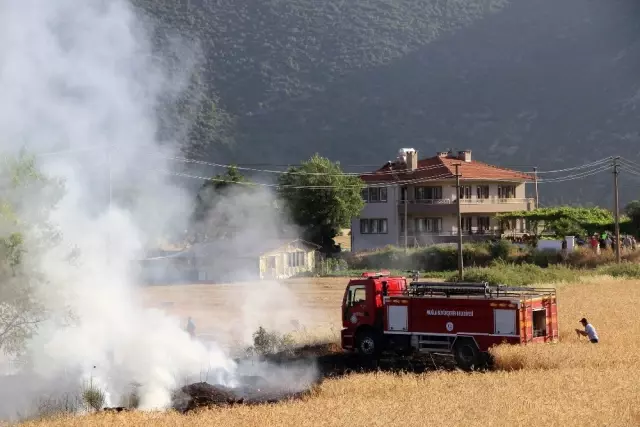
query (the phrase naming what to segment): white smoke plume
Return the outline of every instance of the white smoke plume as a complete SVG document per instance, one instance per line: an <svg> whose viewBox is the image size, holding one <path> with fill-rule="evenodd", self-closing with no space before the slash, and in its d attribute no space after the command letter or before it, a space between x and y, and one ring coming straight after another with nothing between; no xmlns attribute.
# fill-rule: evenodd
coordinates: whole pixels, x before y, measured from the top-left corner
<svg viewBox="0 0 640 427"><path fill-rule="evenodd" d="M141 257L150 238L168 229L184 230L192 207L193 196L168 183L167 177L156 172L176 167L164 159L178 153L177 142L158 140L158 101L174 98L184 89L197 58L178 42L171 56L179 59L180 67L165 68L163 58L154 56L149 33L126 0L7 0L0 3L0 150L11 154L26 146L32 152L53 154L37 158L46 175L64 178L66 194L48 219L61 230L63 242L37 259L38 269L45 275L46 285L37 289L49 315L28 345L29 370L19 385L0 382L0 391L6 396L0 408L0 417L12 416L39 394L76 386L79 382L91 380L107 391L107 405L117 405L132 382L140 384L141 408L165 408L170 404L171 392L187 378L201 380L204 371L208 382L236 386L241 369L217 346L208 347L189 338L179 321L160 311L143 309L136 290L130 262ZM249 223L241 242L259 239L263 228ZM129 193L128 205L110 204L109 182L114 194ZM78 265L71 265L66 255L76 247L79 251ZM22 203L19 214L26 215L38 204ZM247 327L253 328L257 322L247 322ZM74 316L70 321L67 315L70 310Z"/></svg>

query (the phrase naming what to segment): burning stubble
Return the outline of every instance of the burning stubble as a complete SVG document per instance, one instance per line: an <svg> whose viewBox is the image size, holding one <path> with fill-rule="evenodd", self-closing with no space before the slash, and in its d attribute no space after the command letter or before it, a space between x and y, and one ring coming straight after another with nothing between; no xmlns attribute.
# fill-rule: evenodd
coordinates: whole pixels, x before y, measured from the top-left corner
<svg viewBox="0 0 640 427"><path fill-rule="evenodd" d="M194 197L154 171L175 169L161 159L177 155L179 142L160 141L157 116L159 102L173 99L184 89L197 58L188 54L189 50L175 41L173 56L180 58L180 67L167 70L151 45L148 28L144 27L129 3L123 0L58 0L52 3L35 0L10 0L0 3L0 137L3 152L15 155L22 146L35 153L56 153L37 158L44 173L64 180L64 194L47 219L61 232L61 241L27 259L45 277L34 291L46 310L46 319L26 345L20 377L4 376L0 390L8 393L0 408L1 417L14 417L41 395L70 393L88 381L106 391L106 405L117 405L133 383L138 383L141 409L167 408L171 403L171 394L183 381L202 380L204 371L208 382L234 387L239 385L239 375L261 375L283 387L295 379L312 379L316 372L308 366L303 374L252 363L238 365L214 343L207 346L189 338L179 321L160 311L143 309L135 291L130 261L140 258L151 238L169 230L186 229ZM260 240L265 233L264 212L253 207L254 198L227 205L232 210L244 209L248 216L242 235L236 236L235 245ZM22 201L16 214L28 217L41 210L41 200L19 193ZM248 307L244 312L248 329L256 326L258 317L269 318L268 311L258 316ZM38 236L27 236L27 250L37 243ZM80 256L72 263L68 256L73 250Z"/></svg>

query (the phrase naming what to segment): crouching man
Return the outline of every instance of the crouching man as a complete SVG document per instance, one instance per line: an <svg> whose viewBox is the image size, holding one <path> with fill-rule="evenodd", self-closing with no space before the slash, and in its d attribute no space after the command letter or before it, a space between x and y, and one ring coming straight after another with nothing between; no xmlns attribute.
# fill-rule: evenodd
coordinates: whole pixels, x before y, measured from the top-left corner
<svg viewBox="0 0 640 427"><path fill-rule="evenodd" d="M591 343L598 343L599 339L596 331L594 327L588 322L586 318L582 318L580 321L584 328L584 330L576 329L576 333L580 336L587 336Z"/></svg>

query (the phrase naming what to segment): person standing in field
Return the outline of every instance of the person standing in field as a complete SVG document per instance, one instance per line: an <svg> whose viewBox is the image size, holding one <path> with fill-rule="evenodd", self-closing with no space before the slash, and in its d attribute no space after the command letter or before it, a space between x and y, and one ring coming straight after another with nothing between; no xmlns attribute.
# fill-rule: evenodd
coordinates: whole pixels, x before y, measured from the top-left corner
<svg viewBox="0 0 640 427"><path fill-rule="evenodd" d="M600 252L600 248L598 239L596 235L594 234L595 235L591 236L590 241L591 247L594 253L599 254Z"/></svg>
<svg viewBox="0 0 640 427"><path fill-rule="evenodd" d="M595 329L587 320L586 318L582 318L580 321L584 328L584 330L576 329L576 333L580 336L587 336L591 343L599 343L599 338Z"/></svg>
<svg viewBox="0 0 640 427"><path fill-rule="evenodd" d="M189 334L192 338L195 338L195 325L191 317L189 317L187 323L187 325L186 329Z"/></svg>

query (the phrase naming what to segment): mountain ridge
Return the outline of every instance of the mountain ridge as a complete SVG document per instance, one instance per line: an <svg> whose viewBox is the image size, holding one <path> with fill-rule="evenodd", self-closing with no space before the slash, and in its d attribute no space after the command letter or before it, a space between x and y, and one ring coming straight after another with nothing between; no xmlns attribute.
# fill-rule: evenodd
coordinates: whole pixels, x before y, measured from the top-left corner
<svg viewBox="0 0 640 427"><path fill-rule="evenodd" d="M184 0L176 3L176 14L158 7L168 2L134 1L171 27L202 41L205 63L203 77L235 120L234 143L208 145L200 155L218 163L297 163L316 152L347 164L382 164L403 147L415 147L423 158L447 148L472 149L474 157L490 164L536 166L541 170L558 169L580 165L611 155L621 155L640 162L640 72L640 5L629 0L567 0L561 3L545 0L527 1L437 0L421 3L399 0L354 0L344 10L346 2L222 0L215 2ZM595 203L610 206L612 177L604 173L588 178L540 188L544 203ZM633 180L621 175L621 201L627 201L634 197Z"/></svg>

